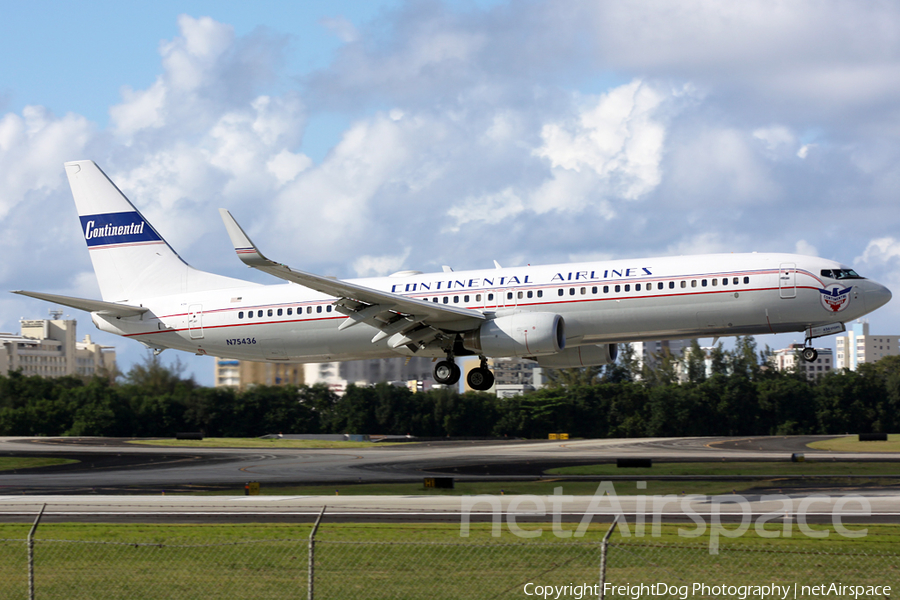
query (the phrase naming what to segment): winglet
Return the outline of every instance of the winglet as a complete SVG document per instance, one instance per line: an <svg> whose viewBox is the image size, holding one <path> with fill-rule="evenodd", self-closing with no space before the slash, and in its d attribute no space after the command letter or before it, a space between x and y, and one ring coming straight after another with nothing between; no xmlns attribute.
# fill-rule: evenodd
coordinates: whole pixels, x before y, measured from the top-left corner
<svg viewBox="0 0 900 600"><path fill-rule="evenodd" d="M219 208L220 214L235 250L240 260L249 266L255 267L272 264L272 261L263 256L227 209Z"/></svg>

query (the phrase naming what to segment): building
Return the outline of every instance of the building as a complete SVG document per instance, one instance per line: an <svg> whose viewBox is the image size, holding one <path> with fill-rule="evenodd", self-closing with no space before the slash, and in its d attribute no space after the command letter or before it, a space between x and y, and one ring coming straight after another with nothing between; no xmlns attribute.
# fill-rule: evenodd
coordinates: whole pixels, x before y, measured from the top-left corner
<svg viewBox="0 0 900 600"><path fill-rule="evenodd" d="M676 359L680 359L685 350L690 347L691 340L663 340L659 341L635 342L629 343L633 350L639 372L642 371L644 366L653 369L660 365L663 358L668 355Z"/></svg>
<svg viewBox="0 0 900 600"><path fill-rule="evenodd" d="M300 385L304 383L304 365L293 363L242 361L234 359L215 358L215 387L236 387L243 390L254 385L276 386L281 385Z"/></svg>
<svg viewBox="0 0 900 600"><path fill-rule="evenodd" d="M488 364L494 375L495 381L493 387L488 392L493 392L500 398L517 396L543 387L543 372L536 362L527 359L515 357L490 358ZM479 366L480 360L469 360L464 363L464 375L467 375L470 370ZM465 382L463 391L473 391Z"/></svg>
<svg viewBox="0 0 900 600"><path fill-rule="evenodd" d="M394 358L389 358L323 363L310 363L303 365L307 384L312 385L319 383L327 385L338 394L342 394L348 385L365 386L383 382L406 386L415 391L429 390L434 384L432 371L433 363L432 358L420 357L407 358L399 356Z"/></svg>
<svg viewBox="0 0 900 600"><path fill-rule="evenodd" d="M900 336L894 335L870 335L868 321L859 320L850 325L845 335L836 337L836 345L835 368L855 370L859 364L875 362L886 356L900 355L900 349L897 344L900 340Z"/></svg>
<svg viewBox="0 0 900 600"><path fill-rule="evenodd" d="M807 379L812 380L818 379L833 369L835 364L832 350L828 348L816 348L818 355L816 361L808 362L802 359L800 354L804 348L804 344L792 344L787 348L774 351L770 360L776 370L783 371L796 371L806 375Z"/></svg>
<svg viewBox="0 0 900 600"><path fill-rule="evenodd" d="M253 385L309 385L324 384L341 395L349 384L366 385L382 382L389 382L406 386L414 390L429 389L432 382L432 359L419 357L407 358L399 356L395 358L340 362L308 363L256 362L217 358L215 368L216 386L229 386L244 389Z"/></svg>
<svg viewBox="0 0 900 600"><path fill-rule="evenodd" d="M59 319L60 313L53 313L58 318L47 320L20 320L21 334L0 333L0 372L5 373L18 371L27 376L35 375L52 378L74 375L89 377L96 375L116 376L116 356L114 347L95 344L89 335L85 335L84 340L79 343L76 336L76 321L72 319Z"/></svg>

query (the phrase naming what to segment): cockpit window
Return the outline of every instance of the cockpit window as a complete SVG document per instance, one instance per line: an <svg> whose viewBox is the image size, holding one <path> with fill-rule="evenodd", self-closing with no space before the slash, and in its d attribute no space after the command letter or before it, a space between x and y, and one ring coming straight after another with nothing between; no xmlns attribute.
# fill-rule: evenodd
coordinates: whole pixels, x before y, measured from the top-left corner
<svg viewBox="0 0 900 600"><path fill-rule="evenodd" d="M823 269L820 276L839 280L848 279L864 279L864 278L851 269Z"/></svg>

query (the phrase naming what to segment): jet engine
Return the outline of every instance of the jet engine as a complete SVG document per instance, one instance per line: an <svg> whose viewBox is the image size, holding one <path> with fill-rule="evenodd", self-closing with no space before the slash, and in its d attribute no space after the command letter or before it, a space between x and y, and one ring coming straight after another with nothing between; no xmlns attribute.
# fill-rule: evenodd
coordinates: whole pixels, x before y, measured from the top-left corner
<svg viewBox="0 0 900 600"><path fill-rule="evenodd" d="M567 348L556 354L534 357L540 367L559 368L575 368L589 366L599 366L615 362L618 352L618 344L608 344L606 345L590 345Z"/></svg>
<svg viewBox="0 0 900 600"><path fill-rule="evenodd" d="M565 346L565 331L564 320L559 314L536 312L522 312L495 318L486 322L479 328L463 334L463 345L466 349L487 357L536 356L559 353Z"/></svg>

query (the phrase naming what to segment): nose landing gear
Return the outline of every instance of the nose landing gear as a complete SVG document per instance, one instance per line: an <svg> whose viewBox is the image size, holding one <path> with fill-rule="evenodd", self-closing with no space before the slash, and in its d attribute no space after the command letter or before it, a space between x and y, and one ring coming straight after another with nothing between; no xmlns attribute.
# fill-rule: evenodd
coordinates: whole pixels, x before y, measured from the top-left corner
<svg viewBox="0 0 900 600"><path fill-rule="evenodd" d="M810 347L805 347L801 352L801 356L805 361L809 362L813 362L817 359L818 355L817 350Z"/></svg>

